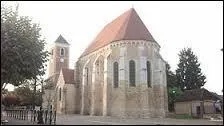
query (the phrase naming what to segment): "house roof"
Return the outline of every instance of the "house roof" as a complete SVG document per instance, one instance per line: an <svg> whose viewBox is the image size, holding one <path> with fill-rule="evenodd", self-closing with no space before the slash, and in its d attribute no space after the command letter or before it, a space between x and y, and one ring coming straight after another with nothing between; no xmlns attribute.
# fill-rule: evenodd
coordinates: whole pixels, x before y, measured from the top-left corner
<svg viewBox="0 0 224 126"><path fill-rule="evenodd" d="M210 92L204 88L199 89L187 90L186 90L183 94L176 98L175 102L182 102L186 101L201 100L202 98L202 93L203 95L203 99L206 100L221 100L220 97L219 97L213 93L211 92Z"/></svg>
<svg viewBox="0 0 224 126"><path fill-rule="evenodd" d="M74 70L65 68L62 68L62 72L65 83L66 84L74 84L75 82L74 78L75 74L74 76Z"/></svg>
<svg viewBox="0 0 224 126"><path fill-rule="evenodd" d="M154 42L156 42L153 37L148 30L136 12L134 8L132 8L130 9L118 17L110 23L103 28L102 30L90 44L86 49L81 56L81 57L87 55L87 54L92 52L113 42L113 41L122 40L148 40Z"/></svg>
<svg viewBox="0 0 224 126"><path fill-rule="evenodd" d="M56 43L69 44L62 36L63 35L59 35L59 37L55 40L55 44Z"/></svg>

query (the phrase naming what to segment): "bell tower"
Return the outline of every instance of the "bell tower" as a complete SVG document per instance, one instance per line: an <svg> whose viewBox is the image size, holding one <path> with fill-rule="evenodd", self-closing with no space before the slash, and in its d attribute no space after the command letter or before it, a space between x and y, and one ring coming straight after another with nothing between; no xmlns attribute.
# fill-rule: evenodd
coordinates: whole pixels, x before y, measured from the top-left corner
<svg viewBox="0 0 224 126"><path fill-rule="evenodd" d="M49 67L49 72L48 77L53 76L51 75L59 74L62 67L63 68L69 68L69 46L70 44L61 36L63 35L59 35L59 36L53 44L53 45L50 50L50 58L49 65L48 69Z"/></svg>

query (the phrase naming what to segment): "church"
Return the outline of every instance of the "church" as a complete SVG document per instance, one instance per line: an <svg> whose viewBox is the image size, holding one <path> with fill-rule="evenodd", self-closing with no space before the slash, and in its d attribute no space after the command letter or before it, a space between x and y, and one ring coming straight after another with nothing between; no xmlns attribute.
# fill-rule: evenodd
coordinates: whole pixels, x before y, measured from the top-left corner
<svg viewBox="0 0 224 126"><path fill-rule="evenodd" d="M69 43L60 35L54 43L50 51L51 53L49 64L49 78L45 81L49 86L45 89L45 93L43 96L43 107L51 105L60 114L71 114L73 113L85 115L104 116L131 117L143 118L158 117L165 117L168 110L168 103L165 61L160 54L160 46L150 33L133 7L131 8L112 21L112 22L106 25L80 56L74 66L74 69L69 69Z"/></svg>

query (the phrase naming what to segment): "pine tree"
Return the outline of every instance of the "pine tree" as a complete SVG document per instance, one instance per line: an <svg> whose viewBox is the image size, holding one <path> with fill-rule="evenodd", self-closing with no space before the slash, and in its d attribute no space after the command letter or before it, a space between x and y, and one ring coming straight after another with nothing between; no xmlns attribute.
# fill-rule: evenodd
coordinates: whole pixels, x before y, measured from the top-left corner
<svg viewBox="0 0 224 126"><path fill-rule="evenodd" d="M205 79L206 79L205 75L203 75L201 71L200 64L196 55L195 56L190 47L186 49L184 47L184 49L180 51L179 58L180 56L178 67L176 71L177 80L178 86L179 84L182 91L187 90L196 89L202 87L206 83Z"/></svg>

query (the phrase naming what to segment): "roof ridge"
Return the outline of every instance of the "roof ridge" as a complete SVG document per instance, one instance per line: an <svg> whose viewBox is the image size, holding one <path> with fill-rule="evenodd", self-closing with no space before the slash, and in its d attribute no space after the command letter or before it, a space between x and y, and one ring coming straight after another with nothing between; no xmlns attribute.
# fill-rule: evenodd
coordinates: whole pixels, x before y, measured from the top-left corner
<svg viewBox="0 0 224 126"><path fill-rule="evenodd" d="M93 43L91 42L97 42L97 40L96 39L103 33L106 28L109 28L107 27L114 23L115 20L116 22L116 20L124 15L126 14L124 13L127 13L131 10L127 11L121 14L120 16L116 17L114 18L116 19L114 19L103 27L102 29L97 35L89 44L87 47L87 49L86 47L83 53L82 53L80 57L83 57L81 56L85 54L85 53L89 48L90 47L91 47ZM121 27L120 29L117 31L116 35L115 35L116 37L119 32L118 31L120 31ZM128 17L130 17L129 15Z"/></svg>
<svg viewBox="0 0 224 126"><path fill-rule="evenodd" d="M133 7L127 11L123 13L119 16L106 25L104 27L97 35L94 39L88 46L84 51L79 58L80 58L105 46L113 42L113 41L124 40L146 40L157 43L159 45L154 39L153 37Z"/></svg>
<svg viewBox="0 0 224 126"><path fill-rule="evenodd" d="M130 10L125 13L128 13L127 18L126 16L127 22L124 21L126 21L125 19L121 26L117 32L115 36L117 37L119 35L118 32L119 34L121 30L124 29L124 35L126 33L128 24L130 23L130 18L132 15L134 9L131 8ZM127 12L132 11L129 13ZM123 15L123 14L122 13L122 15Z"/></svg>

